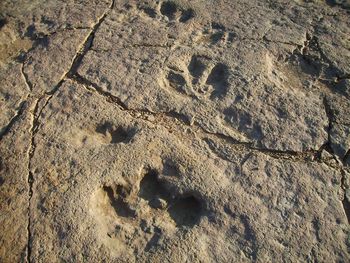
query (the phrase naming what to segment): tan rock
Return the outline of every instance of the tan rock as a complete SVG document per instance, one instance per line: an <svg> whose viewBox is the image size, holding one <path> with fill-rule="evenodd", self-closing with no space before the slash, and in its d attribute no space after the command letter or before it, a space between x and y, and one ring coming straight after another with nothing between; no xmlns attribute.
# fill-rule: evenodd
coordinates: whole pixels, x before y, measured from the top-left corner
<svg viewBox="0 0 350 263"><path fill-rule="evenodd" d="M186 1L180 0L146 1L52 1L19 1L5 0L0 3L0 179L0 262L348 262L350 257L349 116L349 13L347 1L303 1L299 0L247 1Z"/></svg>

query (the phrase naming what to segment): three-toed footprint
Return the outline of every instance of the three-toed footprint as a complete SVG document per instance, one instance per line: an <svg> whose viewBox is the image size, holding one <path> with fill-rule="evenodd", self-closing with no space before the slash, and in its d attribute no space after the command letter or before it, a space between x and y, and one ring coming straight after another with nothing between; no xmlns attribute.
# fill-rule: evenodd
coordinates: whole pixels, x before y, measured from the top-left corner
<svg viewBox="0 0 350 263"><path fill-rule="evenodd" d="M212 99L220 98L226 95L229 87L228 79L229 73L229 67L223 63L217 63L208 57L203 56L193 55L184 67L182 62L174 66L172 65L168 66L168 70L166 74L166 78L168 86L183 94L194 97L208 97Z"/></svg>
<svg viewBox="0 0 350 263"><path fill-rule="evenodd" d="M155 6L151 4L147 4L143 3L142 2L138 3L138 9L140 10L148 16L152 18L155 18L160 17L170 22L176 22L185 23L192 19L195 15L195 11L191 8L187 8L183 7L172 1L164 1Z"/></svg>
<svg viewBox="0 0 350 263"><path fill-rule="evenodd" d="M202 201L191 193L184 192L180 195L171 183L164 178L177 175L172 173L176 170L172 167L169 168L166 160L163 170L171 173L171 176L165 172L162 174L156 170L150 169L143 170L141 176L131 183L124 182L104 184L92 195L91 202L91 211L98 223L102 235L102 239L109 248L117 253L122 253L117 250L139 249L143 248L145 252L156 249L159 241L178 232L185 232L191 229L200 222L203 212L203 206Z"/></svg>

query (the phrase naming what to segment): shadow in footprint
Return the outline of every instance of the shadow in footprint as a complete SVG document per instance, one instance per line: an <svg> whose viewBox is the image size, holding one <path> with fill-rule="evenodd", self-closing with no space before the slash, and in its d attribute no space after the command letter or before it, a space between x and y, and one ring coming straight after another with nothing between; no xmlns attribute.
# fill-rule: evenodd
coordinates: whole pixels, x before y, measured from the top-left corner
<svg viewBox="0 0 350 263"><path fill-rule="evenodd" d="M185 79L183 76L177 73L170 71L168 74L167 78L171 87L182 93L185 93L186 80Z"/></svg>
<svg viewBox="0 0 350 263"><path fill-rule="evenodd" d="M164 16L168 17L169 21L175 20L178 18L179 18L178 22L184 23L188 22L190 19L194 18L195 14L194 10L190 8L186 10L182 8L177 6L175 2L169 1L167 1L162 3L160 9L160 13Z"/></svg>
<svg viewBox="0 0 350 263"><path fill-rule="evenodd" d="M140 6L139 9L141 10L147 15L152 18L156 18L157 14L156 10L150 7L144 6Z"/></svg>
<svg viewBox="0 0 350 263"><path fill-rule="evenodd" d="M200 78L203 74L206 68L206 65L205 58L197 56L193 56L189 64L188 69L193 78L192 84L194 85L198 83Z"/></svg>
<svg viewBox="0 0 350 263"><path fill-rule="evenodd" d="M177 10L177 7L175 3L170 1L165 1L167 2L163 2L160 9L161 14L168 17L169 20L171 20L175 19Z"/></svg>
<svg viewBox="0 0 350 263"><path fill-rule="evenodd" d="M161 237L161 229L160 229L156 227L154 231L155 231L155 232L152 237L147 243L144 250L146 251L144 252L149 252L151 249L157 245Z"/></svg>
<svg viewBox="0 0 350 263"><path fill-rule="evenodd" d="M175 222L177 226L184 226L191 227L198 223L202 213L202 209L201 204L194 196L190 196L186 197L175 200L173 204L169 207L168 211L170 216Z"/></svg>
<svg viewBox="0 0 350 263"><path fill-rule="evenodd" d="M4 26L5 26L7 22L5 18L0 17L0 29Z"/></svg>
<svg viewBox="0 0 350 263"><path fill-rule="evenodd" d="M5 180L0 176L0 186L2 186L4 184Z"/></svg>
<svg viewBox="0 0 350 263"><path fill-rule="evenodd" d="M164 187L161 183L158 178L158 173L154 170L149 170L145 175L140 182L140 184L139 197L140 197L145 200L148 201L149 205L154 208L158 208L159 206L159 198L165 200L169 200L170 197L168 193Z"/></svg>
<svg viewBox="0 0 350 263"><path fill-rule="evenodd" d="M337 5L338 5L343 8L346 9L350 9L350 1L332 0L326 0L326 2L329 6L333 7Z"/></svg>
<svg viewBox="0 0 350 263"><path fill-rule="evenodd" d="M180 22L185 23L191 19L194 18L195 14L193 9L188 9L183 11L179 20Z"/></svg>
<svg viewBox="0 0 350 263"><path fill-rule="evenodd" d="M214 44L215 44L222 40L224 36L224 32L217 32L213 34L210 37L211 43Z"/></svg>
<svg viewBox="0 0 350 263"><path fill-rule="evenodd" d="M244 249L244 253L250 256L254 261L257 259L258 249L257 240L255 232L251 226L249 221L249 217L245 215L240 215L240 220L244 227L244 231L243 236L244 240L241 240L241 244Z"/></svg>
<svg viewBox="0 0 350 263"><path fill-rule="evenodd" d="M166 176L173 177L178 177L180 174L179 168L177 164L173 161L169 159L167 159L163 161L163 167L162 174Z"/></svg>
<svg viewBox="0 0 350 263"><path fill-rule="evenodd" d="M212 22L211 25L212 29L217 30L226 30L225 26L221 24L216 22Z"/></svg>
<svg viewBox="0 0 350 263"><path fill-rule="evenodd" d="M117 185L114 189L110 186L103 186L103 190L106 192L111 204L118 216L124 217L131 218L135 217L135 211L132 210L124 199L126 198L129 193L129 191L124 187L120 185Z"/></svg>
<svg viewBox="0 0 350 263"><path fill-rule="evenodd" d="M225 96L227 92L229 84L228 83L228 71L229 73L228 67L224 64L220 63L215 66L214 67L211 71L206 82L206 84L210 85L213 87L213 91L211 94L211 99L217 98L220 97Z"/></svg>

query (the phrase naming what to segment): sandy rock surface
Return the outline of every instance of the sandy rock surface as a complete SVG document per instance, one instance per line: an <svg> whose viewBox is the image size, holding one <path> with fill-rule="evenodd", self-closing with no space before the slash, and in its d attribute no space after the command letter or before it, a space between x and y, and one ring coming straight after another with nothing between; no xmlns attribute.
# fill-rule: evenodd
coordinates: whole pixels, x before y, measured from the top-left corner
<svg viewBox="0 0 350 263"><path fill-rule="evenodd" d="M108 0L20 1L2 0L0 7L0 262L350 262L350 2L334 0L278 0L258 1L238 0L146 1Z"/></svg>

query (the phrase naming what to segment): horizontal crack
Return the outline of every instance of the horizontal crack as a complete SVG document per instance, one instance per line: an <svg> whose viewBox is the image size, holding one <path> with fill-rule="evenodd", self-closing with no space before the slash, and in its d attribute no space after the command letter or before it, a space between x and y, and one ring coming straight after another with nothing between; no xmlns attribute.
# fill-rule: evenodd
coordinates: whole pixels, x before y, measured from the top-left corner
<svg viewBox="0 0 350 263"><path fill-rule="evenodd" d="M148 47L163 48L169 48L173 46L169 44L160 45L162 44L153 44L145 43L142 43L138 44L133 44L129 46L126 47Z"/></svg>
<svg viewBox="0 0 350 263"><path fill-rule="evenodd" d="M156 44L146 43L126 44L121 44L121 46L117 48L127 48L125 49L132 48L167 48L171 49L175 47L182 47L193 48L193 45L190 44L185 42L178 43L164 44L160 44L154 43ZM299 48L303 47L299 44L287 42L271 40L264 38L254 38L245 37L241 38L236 38L237 41L247 41L245 40L263 43L267 42L271 43L286 44L284 45L296 46L294 47ZM112 49L94 48L92 46L91 50L97 53L107 52L111 52Z"/></svg>
<svg viewBox="0 0 350 263"><path fill-rule="evenodd" d="M167 45L148 44L147 44L142 43L140 44L122 45L118 47L118 49L122 48L124 49L141 48L169 48L169 49L173 47L174 45L167 44ZM111 49L105 49L101 48L91 47L91 49L90 50L95 52L98 53L105 53L110 52L113 50Z"/></svg>
<svg viewBox="0 0 350 263"><path fill-rule="evenodd" d="M275 159L282 159L295 161L312 162L323 162L321 159L321 150L315 150L311 149L303 152L277 150L271 149L254 147L252 143L236 142L232 139L227 140L224 136L216 134L210 134L219 140L225 140L225 142L229 142L229 144L225 144L231 146L233 150L245 150L248 152L258 152L271 157ZM215 148L209 145L211 140L204 136L203 140L208 144L210 149L216 153L220 158L225 160L230 161L227 157L223 157L218 150L219 146ZM207 135L209 133L203 132Z"/></svg>
<svg viewBox="0 0 350 263"><path fill-rule="evenodd" d="M167 112L154 112L143 109L129 109L121 100L121 99L102 89L101 87L78 74L73 75L69 78L93 92L97 92L101 96L105 98L108 102L116 104L120 109L127 112L133 117L149 121L148 115L150 115L156 118L164 117L168 117L172 119L175 119L187 128L192 130L196 129L195 133L204 139L209 136L213 137L221 141L228 143L233 146L238 147L242 147L249 151L261 152L262 153L278 159L288 159L296 161L308 161L321 162L321 153L324 148L322 146L319 150L311 149L303 152L291 151L286 150L286 151L255 147L249 142L241 142L225 134L209 132L199 125L191 125L186 116L173 111ZM152 123L162 125L155 121L151 121Z"/></svg>
<svg viewBox="0 0 350 263"><path fill-rule="evenodd" d="M149 118L145 117L139 117L140 113L144 115L151 115L156 117L163 116L174 118L184 123L189 123L189 120L183 115L173 111L165 112L153 112L149 110L145 109L130 109L123 103L121 99L104 90L96 84L76 73L74 76L70 76L69 80L70 79L82 85L91 91L97 92L101 96L105 98L108 102L116 104L120 109L127 112L131 115L136 118L141 118L149 122Z"/></svg>
<svg viewBox="0 0 350 263"><path fill-rule="evenodd" d="M265 36L264 36L259 40L257 41L259 41L271 43L282 44L287 45L294 46L298 48L302 48L302 45L298 44L299 43L288 42L276 40L271 40L269 39ZM255 40L253 39L245 38L249 40Z"/></svg>
<svg viewBox="0 0 350 263"><path fill-rule="evenodd" d="M123 110L127 110L127 108L125 104L117 97L105 91L100 87L96 84L83 77L77 73L75 75L68 77L76 82L83 85L88 88L91 87L98 93L102 96L106 98L109 102L115 103Z"/></svg>

